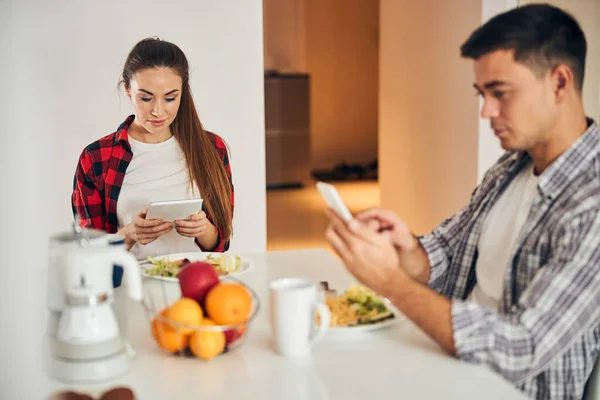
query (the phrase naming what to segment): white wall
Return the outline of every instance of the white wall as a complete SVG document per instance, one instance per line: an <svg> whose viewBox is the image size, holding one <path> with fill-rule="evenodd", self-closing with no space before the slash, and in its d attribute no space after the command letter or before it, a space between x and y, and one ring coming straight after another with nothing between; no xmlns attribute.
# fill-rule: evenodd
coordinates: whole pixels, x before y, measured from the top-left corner
<svg viewBox="0 0 600 400"><path fill-rule="evenodd" d="M479 114L479 131L478 154L477 177L477 183L480 183L485 173L497 160L504 152L491 127L489 119L483 119ZM482 0L482 13L481 18L482 24L486 22L494 16L518 6L518 0ZM483 100L479 98L479 107L480 111L483 104Z"/></svg>
<svg viewBox="0 0 600 400"><path fill-rule="evenodd" d="M48 237L53 232L69 229L72 218L70 199L73 175L79 153L86 144L113 131L130 112L127 97L118 95L115 89L126 54L138 40L151 35L158 35L179 45L188 56L192 69L191 82L195 100L205 127L222 135L231 147L233 176L236 192L234 235L231 250L237 252L266 250L264 143L262 2L258 0L150 0L130 1L0 0L0 102L2 120L0 154L0 248L2 256L2 276L0 280L2 332L0 343L1 365L0 398L43 398L31 385L40 379L43 358L39 347L46 315L40 315L39 294L32 293L31 278L46 268Z"/></svg>
<svg viewBox="0 0 600 400"><path fill-rule="evenodd" d="M0 303L0 326L2 330L0 337L0 371L0 398L25 398L19 395L28 391L27 385L31 386L26 373L35 363L35 346L23 345L34 340L35 331L31 329L35 320L40 317L32 312L32 289L27 283L31 281L34 267L40 258L35 254L39 251L45 252L47 244L25 241L31 231L37 237L41 207L36 207L35 189L37 182L26 185L27 178L33 176L37 163L31 161L30 153L26 150L32 141L28 131L20 128L21 121L14 117L18 106L24 102L24 97L19 90L21 84L15 77L24 75L17 75L18 67L17 63L8 62L16 53L14 46L15 35L14 28L16 24L12 18L12 5L7 2L0 2L0 91L0 107L2 118L2 128L0 132L0 223L0 254L2 254L0 288L0 292L4 298ZM14 324L15 329L5 329Z"/></svg>
<svg viewBox="0 0 600 400"><path fill-rule="evenodd" d="M13 63L17 68L20 94L15 116L20 122L20 130L33 141L27 152L40 158L33 162L38 182L35 193L46 211L40 214L41 228L34 233L37 241L43 243L50 232L67 229L72 218L70 199L73 175L79 154L85 145L115 130L131 111L128 99L116 87L125 58L136 41L148 36L157 36L176 43L187 55L191 68L191 87L201 120L206 128L221 135L230 147L235 196L233 252L261 251L266 248L265 186L264 173L264 120L262 32L262 9L260 0L196 1L177 0L167 3L156 0L125 2L109 0L101 2L40 1L33 7L19 1L15 7L17 23L13 32L13 44L18 51Z"/></svg>

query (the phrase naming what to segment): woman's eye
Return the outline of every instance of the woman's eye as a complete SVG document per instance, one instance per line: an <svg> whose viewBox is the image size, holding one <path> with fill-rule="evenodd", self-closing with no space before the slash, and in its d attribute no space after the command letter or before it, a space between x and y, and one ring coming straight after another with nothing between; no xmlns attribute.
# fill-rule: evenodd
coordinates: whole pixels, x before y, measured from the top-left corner
<svg viewBox="0 0 600 400"><path fill-rule="evenodd" d="M168 102L172 102L176 100L176 98L167 98L166 101Z"/></svg>
<svg viewBox="0 0 600 400"><path fill-rule="evenodd" d="M141 97L140 99L145 102L149 102L153 99L145 97Z"/></svg>
<svg viewBox="0 0 600 400"><path fill-rule="evenodd" d="M498 91L494 91L493 94L493 96L499 99L502 99L504 97L505 93L506 92Z"/></svg>

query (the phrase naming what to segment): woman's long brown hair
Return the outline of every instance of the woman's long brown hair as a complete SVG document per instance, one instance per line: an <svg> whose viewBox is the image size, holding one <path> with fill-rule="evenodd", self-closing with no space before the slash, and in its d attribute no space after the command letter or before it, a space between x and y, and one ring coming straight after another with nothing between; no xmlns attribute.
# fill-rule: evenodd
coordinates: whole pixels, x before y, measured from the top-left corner
<svg viewBox="0 0 600 400"><path fill-rule="evenodd" d="M172 69L176 74L182 78L182 91L179 109L176 117L171 125L171 131L179 143L185 156L190 180L194 180L204 200L203 204L215 227L220 230L223 238L229 238L232 232L231 185L227 172L209 136L202 125L195 107L189 83L189 68L187 58L181 49L173 43L153 38L147 38L137 43L128 56L123 71L122 78L126 88L130 88L130 82L135 73L148 68L157 68L164 67Z"/></svg>

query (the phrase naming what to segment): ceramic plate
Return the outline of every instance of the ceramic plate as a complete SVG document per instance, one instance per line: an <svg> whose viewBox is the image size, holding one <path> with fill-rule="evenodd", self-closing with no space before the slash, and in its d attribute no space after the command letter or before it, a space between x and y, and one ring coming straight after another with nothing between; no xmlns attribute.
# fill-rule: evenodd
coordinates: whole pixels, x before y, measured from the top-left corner
<svg viewBox="0 0 600 400"><path fill-rule="evenodd" d="M401 318L401 314L389 301L385 300L385 305L393 313L393 318L389 318L376 323L359 325L340 327L329 327L325 336L352 336L380 330L388 328L399 322Z"/></svg>
<svg viewBox="0 0 600 400"><path fill-rule="evenodd" d="M187 258L192 262L197 261L205 261L209 255L220 257L222 253L227 255L227 253L196 252L191 252L189 253L178 253L152 257L155 260L160 260L165 259L172 261ZM140 262L141 274L144 277L169 282L173 282L177 283L179 280L175 277L165 277L147 274L146 271L155 267L148 261L144 261ZM253 262L248 258L241 256L241 265L237 271L229 274L221 276L221 278L225 278L229 276L238 276L250 270L253 266ZM234 254L229 256L235 256Z"/></svg>

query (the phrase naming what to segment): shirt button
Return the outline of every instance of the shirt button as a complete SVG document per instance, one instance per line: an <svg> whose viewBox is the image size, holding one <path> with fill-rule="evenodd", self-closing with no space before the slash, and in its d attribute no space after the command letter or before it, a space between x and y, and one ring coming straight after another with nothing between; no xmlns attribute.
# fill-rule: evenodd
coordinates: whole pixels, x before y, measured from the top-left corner
<svg viewBox="0 0 600 400"><path fill-rule="evenodd" d="M516 305L512 305L510 309L512 311L510 312L515 312L517 311L517 307Z"/></svg>

